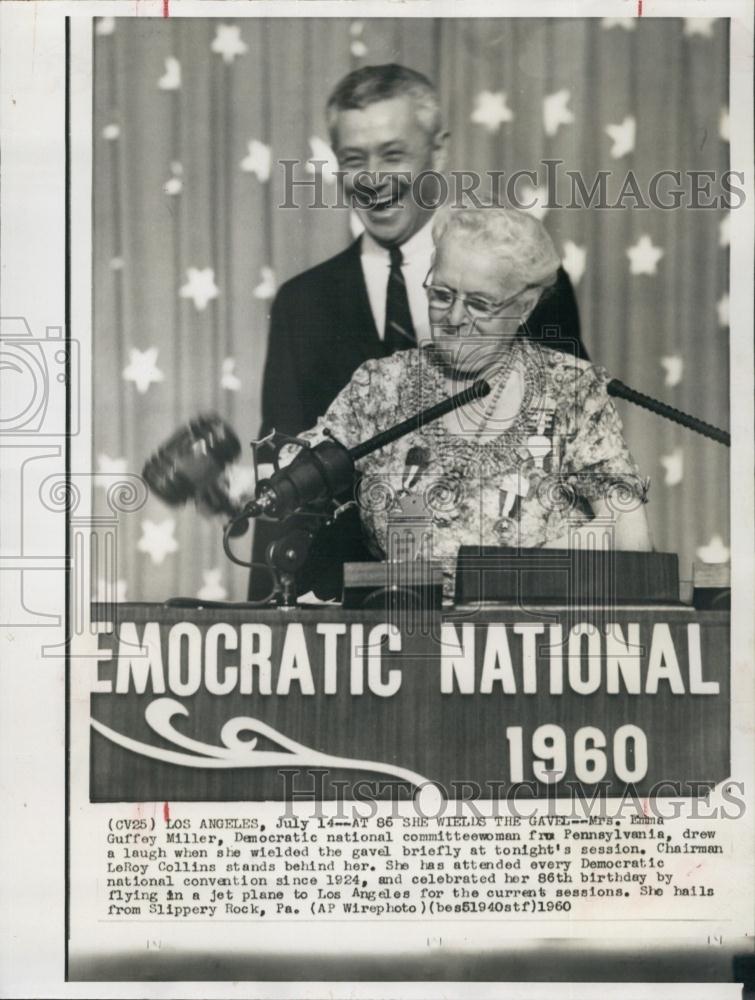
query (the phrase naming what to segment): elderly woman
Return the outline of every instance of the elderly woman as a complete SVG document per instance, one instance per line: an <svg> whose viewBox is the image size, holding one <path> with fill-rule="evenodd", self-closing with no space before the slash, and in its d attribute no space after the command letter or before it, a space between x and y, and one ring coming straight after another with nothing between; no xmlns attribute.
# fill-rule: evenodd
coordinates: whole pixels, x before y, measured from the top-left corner
<svg viewBox="0 0 755 1000"><path fill-rule="evenodd" d="M451 592L455 559L460 545L494 545L524 547L569 547L594 517L611 524L614 546L624 549L650 549L645 513L646 487L622 437L620 420L606 390L606 374L594 366L515 335L554 280L560 261L547 231L533 216L510 209L446 209L437 215L432 232L436 249L426 284L432 339L418 348L363 363L315 427L301 436L314 444L328 434L350 447L483 378L492 386L489 396L467 405L366 457L356 466L362 475L358 498L362 525L369 548L378 556L388 552L390 524L403 516L423 518L432 525L431 557L443 562L447 592Z"/></svg>

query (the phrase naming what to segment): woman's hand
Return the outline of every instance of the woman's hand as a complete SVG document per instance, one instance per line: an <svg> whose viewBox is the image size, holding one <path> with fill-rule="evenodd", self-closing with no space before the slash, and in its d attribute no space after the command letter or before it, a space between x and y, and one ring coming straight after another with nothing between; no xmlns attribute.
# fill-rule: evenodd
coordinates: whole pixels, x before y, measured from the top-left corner
<svg viewBox="0 0 755 1000"><path fill-rule="evenodd" d="M639 502L633 509L616 514L615 508L603 500L597 500L592 502L593 511L596 518L613 519L614 523L614 545L617 550L636 551L651 551L653 547L645 510L645 505Z"/></svg>
<svg viewBox="0 0 755 1000"><path fill-rule="evenodd" d="M225 521L229 518L230 510L240 512L248 501L254 497L256 483L252 467L239 462L226 467L217 480L195 497L195 506L201 517L209 519L220 518ZM266 478L273 470L272 466L260 465L259 470L261 478Z"/></svg>
<svg viewBox="0 0 755 1000"><path fill-rule="evenodd" d="M653 551L653 546L645 512L645 505L638 502L637 506L630 510L619 513L605 500L593 500L591 504L595 520L580 524L557 538L544 543L543 548L564 549L574 548L576 539L588 541L595 538L596 532L611 531L613 549L617 551Z"/></svg>

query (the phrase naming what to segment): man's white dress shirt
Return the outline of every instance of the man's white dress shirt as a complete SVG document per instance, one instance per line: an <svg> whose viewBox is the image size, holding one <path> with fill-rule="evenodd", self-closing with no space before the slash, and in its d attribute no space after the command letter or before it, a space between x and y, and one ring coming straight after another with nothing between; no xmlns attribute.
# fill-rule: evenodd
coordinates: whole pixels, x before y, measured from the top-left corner
<svg viewBox="0 0 755 1000"><path fill-rule="evenodd" d="M400 247L403 256L402 271L405 280L410 310L418 342L427 339L430 333L426 293L422 286L430 268L433 249L432 226L430 221ZM362 234L361 249L361 263L372 313L381 341L384 336L387 291L390 269L389 250L380 246L366 231Z"/></svg>

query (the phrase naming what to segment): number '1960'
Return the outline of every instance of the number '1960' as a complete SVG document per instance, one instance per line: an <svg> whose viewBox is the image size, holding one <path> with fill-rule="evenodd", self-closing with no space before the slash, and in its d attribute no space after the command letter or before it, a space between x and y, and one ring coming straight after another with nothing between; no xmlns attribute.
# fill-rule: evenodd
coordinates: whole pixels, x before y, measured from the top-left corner
<svg viewBox="0 0 755 1000"><path fill-rule="evenodd" d="M599 729L592 726L581 727L574 733L571 749L568 745L567 735L561 727L554 724L543 724L533 731L531 741L532 772L536 780L552 785L563 779L568 769L568 755L570 748L574 772L579 782L594 783L601 781L608 771L609 761L606 735ZM635 725L627 724L618 728L612 736L611 761L613 772L620 781L629 783L644 779L648 769L647 740L644 731ZM509 780L513 783L524 782L524 750L523 727L506 727L505 735L508 742Z"/></svg>

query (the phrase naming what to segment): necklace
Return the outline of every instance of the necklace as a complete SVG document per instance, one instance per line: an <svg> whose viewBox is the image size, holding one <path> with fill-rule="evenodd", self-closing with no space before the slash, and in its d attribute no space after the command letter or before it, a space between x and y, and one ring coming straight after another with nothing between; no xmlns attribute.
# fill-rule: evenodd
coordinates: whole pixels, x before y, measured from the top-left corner
<svg viewBox="0 0 755 1000"><path fill-rule="evenodd" d="M400 409L411 414L459 391L474 378L484 378L492 388L488 396L456 412L467 415L466 428L462 422L456 434L441 418L423 427L419 433L418 448L425 451L428 462L420 490L435 525L447 525L476 511L485 497L488 506L491 495L497 505L499 494L498 483L519 468L522 458L523 429L521 425L522 405L518 406L511 422L507 421L505 431L491 426L514 370L522 377L524 397L528 397L527 356L517 349L509 352L490 369L481 375L468 375L463 383L447 384L447 371L435 364L422 365L423 356L418 353L419 364L399 389ZM472 421L470 411L472 405L477 410ZM416 483L406 491L413 494ZM488 440L482 440L487 431Z"/></svg>
<svg viewBox="0 0 755 1000"><path fill-rule="evenodd" d="M490 394L490 399L486 407L481 420L476 429L474 437L480 438L496 411L504 390L507 385L511 372L512 364L508 358L507 363L487 377L488 384L492 383L494 387Z"/></svg>
<svg viewBox="0 0 755 1000"><path fill-rule="evenodd" d="M517 344L483 376L493 386L489 396L457 411L462 418L459 433L450 428L442 418L422 428L419 439L427 445L444 480L463 480L474 462L484 474L501 474L520 462L519 452L524 440L522 419L535 389L528 357L523 346ZM431 350L418 351L410 378L405 381L399 392L401 410L410 414L436 403L462 388L458 381L449 388L447 371L437 360ZM507 425L505 432L496 434L490 426L514 368L521 377L524 396L513 421ZM476 408L479 419L472 424L469 415L471 406ZM481 377L467 374L467 380ZM466 428L463 421L463 415L467 415Z"/></svg>
<svg viewBox="0 0 755 1000"><path fill-rule="evenodd" d="M468 477L473 459L480 456L485 446L481 439L495 413L509 381L513 366L512 354L507 354L505 361L488 374L486 379L493 387L480 420L476 425L473 432L454 435L445 427L437 427L438 444L447 444L453 455L453 475L463 480Z"/></svg>

